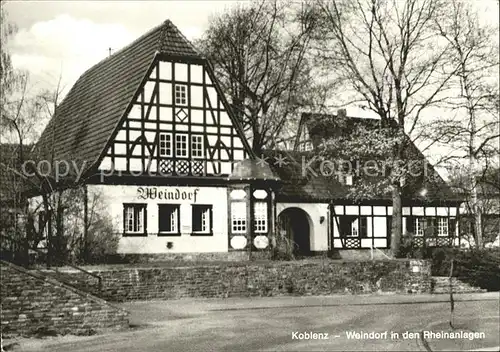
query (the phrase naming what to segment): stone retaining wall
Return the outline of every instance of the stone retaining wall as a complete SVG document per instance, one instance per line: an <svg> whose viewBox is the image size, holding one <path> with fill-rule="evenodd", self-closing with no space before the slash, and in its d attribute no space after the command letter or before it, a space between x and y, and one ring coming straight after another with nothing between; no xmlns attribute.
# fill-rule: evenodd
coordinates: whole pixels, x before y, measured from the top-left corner
<svg viewBox="0 0 500 352"><path fill-rule="evenodd" d="M190 297L237 297L260 296L352 294L377 293L430 293L430 267L428 261L418 260L340 261L324 260L311 261L271 262L257 263L247 262L243 264L227 263L181 266L150 267L134 268L112 268L92 271L103 278L103 286L101 297L114 301L161 299L174 299Z"/></svg>
<svg viewBox="0 0 500 352"><path fill-rule="evenodd" d="M67 286L36 271L29 271L7 262L1 261L1 289L0 293L1 309L1 322L2 336L16 335L79 334L92 334L101 330L113 330L128 327L128 321L127 312L97 297L81 292L77 289Z"/></svg>

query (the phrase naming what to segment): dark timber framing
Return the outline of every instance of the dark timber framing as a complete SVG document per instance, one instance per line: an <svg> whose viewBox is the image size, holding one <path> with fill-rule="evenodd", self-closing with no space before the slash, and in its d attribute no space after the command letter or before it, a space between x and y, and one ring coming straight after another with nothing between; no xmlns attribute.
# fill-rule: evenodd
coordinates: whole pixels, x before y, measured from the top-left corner
<svg viewBox="0 0 500 352"><path fill-rule="evenodd" d="M240 124L235 118L216 80L210 64L204 59L180 57L171 55L157 54L151 63L141 83L107 143L93 169L94 174L104 158L109 157L114 167L118 157L125 161L125 170L113 170L132 174L142 172L147 173L146 177L159 174L163 161L170 166L166 169L173 172L163 172L160 176L211 176L215 177L226 176L233 170L235 151L239 151L242 158L255 157L246 139ZM189 153L185 159L174 156L167 161L159 155L159 132L172 132L172 146L175 151L176 134L186 134ZM193 158L191 154L192 135L200 135L203 139L203 159ZM175 84L186 85L187 105L180 107L175 103ZM161 100L160 84L170 84L172 95L170 105ZM175 63L187 65L187 81L176 80ZM201 106L193 106L191 87L201 87ZM170 63L171 76L167 78L162 77L160 61ZM159 120L162 108L170 109L172 113L172 121ZM201 65L200 76L194 83L192 65ZM183 122L177 121L176 113L180 108L188 115ZM203 118L202 122L193 122L192 113L199 110ZM145 97L145 88L148 83L152 87L151 96ZM227 115L229 125L221 125L222 112ZM140 110L140 116L128 116L134 108ZM125 140L115 140L120 131L124 131ZM123 144L125 152L118 152L115 147ZM156 120L150 119L152 109L156 110ZM154 141L148 140L145 135L155 134ZM240 138L241 147L235 146L234 140ZM152 172L151 164L156 161L156 172ZM206 172L209 162L212 166L212 172ZM139 132L139 136L131 137L134 132ZM223 174L222 163L227 163ZM213 89L214 94L209 94L208 89ZM142 170L138 170L136 165L140 165ZM153 72L157 74L150 79ZM207 82L207 76L212 82Z"/></svg>
<svg viewBox="0 0 500 352"><path fill-rule="evenodd" d="M392 211L390 214L389 210L392 206L381 204L377 205L361 204L341 204L329 203L329 212L331 215L329 236L330 249L365 249L371 247L362 246L362 239L371 239L371 246L378 248L385 249L390 248ZM413 236L413 246L417 247L426 246L452 246L456 235L456 224L459 208L449 205L419 205L404 205L402 210L409 209L409 214L403 216L406 220L406 227L403 232L413 229L413 222L416 217L428 218L446 218L448 226L448 234L444 236L442 235L435 235ZM342 232L340 224L340 218L344 216L355 217L371 217L371 237L362 237L359 230L357 236L346 236ZM375 236L375 218L385 218L386 236ZM455 209L456 213L452 216L448 210L446 215L438 215L438 208ZM346 214L346 206L353 207L357 207L356 214ZM375 239L386 239L386 246L375 246ZM385 215L381 214L375 214L374 207L384 208ZM370 214L362 214L361 207L370 207ZM414 214L414 208L422 208L422 214ZM342 247L335 247L335 240L340 240ZM428 208L434 208L433 213L428 213ZM338 213L336 209L341 208L342 215ZM337 228L338 236L335 233L335 227Z"/></svg>

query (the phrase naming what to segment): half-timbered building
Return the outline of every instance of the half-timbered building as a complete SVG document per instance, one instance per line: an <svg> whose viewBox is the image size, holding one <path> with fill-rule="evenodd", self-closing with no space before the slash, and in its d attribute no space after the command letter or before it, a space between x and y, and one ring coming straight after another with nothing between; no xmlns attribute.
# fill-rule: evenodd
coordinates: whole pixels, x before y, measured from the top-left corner
<svg viewBox="0 0 500 352"><path fill-rule="evenodd" d="M243 253L267 250L271 245L271 234L277 229L292 238L301 253L325 252L332 249L389 247L391 209L388 197L357 205L346 197L344 188L353 180L348 177L342 181L317 177L303 176L298 163L290 162L304 152L269 151L266 157L254 155L241 128L219 86L209 63L168 19L126 47L95 65L81 76L58 107L55 115L42 135L37 147L54 160L64 160L82 172L79 182L85 190L86 200L98 195L114 221L114 227L121 237L118 250L121 254L202 253ZM408 197L403 209L406 228L420 235L428 227L436 227L437 244L448 243L454 234L453 223L456 216L456 202L436 198L429 202ZM297 139L297 149L308 150L313 144L314 132L301 123Z"/></svg>
<svg viewBox="0 0 500 352"><path fill-rule="evenodd" d="M288 232L291 237L299 246L299 251L303 253L322 251L334 251L343 254L345 250L378 248L384 250L390 248L392 221L392 197L390 191L380 185L381 178L386 177L385 169L369 158L370 163L363 164L358 160L344 160L350 163L348 170L328 170L334 163L327 159L322 158L319 149L323 142L333 135L349 135L354 128L361 126L369 129L379 127L380 121L375 119L348 117L345 110L339 110L338 114L332 115L303 113L300 121L293 151L269 151L269 158L276 160L286 158L286 164L274 163L270 166L280 179L282 185L277 195L278 231ZM432 247L457 245L459 241L457 223L460 200L414 145L411 142L404 156L419 168L407 176L402 191L402 221L403 233L413 247L428 246ZM367 188L371 194L365 197L359 196L361 185L374 185ZM358 188L358 196L354 198L352 190ZM366 165L376 167L368 170Z"/></svg>

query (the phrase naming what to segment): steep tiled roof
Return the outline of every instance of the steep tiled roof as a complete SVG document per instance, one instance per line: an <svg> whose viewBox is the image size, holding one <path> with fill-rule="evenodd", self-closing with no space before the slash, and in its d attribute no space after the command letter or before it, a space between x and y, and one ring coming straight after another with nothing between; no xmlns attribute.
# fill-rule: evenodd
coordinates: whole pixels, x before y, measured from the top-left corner
<svg viewBox="0 0 500 352"><path fill-rule="evenodd" d="M156 54L177 55L197 58L201 57L192 45L168 19L142 36L126 47L100 62L85 72L77 81L57 109L55 115L44 131L37 145L42 155L53 156L55 160L63 160L80 162L86 162L88 167L95 163L143 79Z"/></svg>
<svg viewBox="0 0 500 352"><path fill-rule="evenodd" d="M296 151L267 151L266 155L270 160L270 166L274 173L279 176L283 183L278 200L306 201L352 200L349 194L351 186L341 183L335 175L329 176L323 176L319 170L318 164L320 163L319 155L313 151L300 152ZM443 201L456 201L461 200L432 167L428 164L426 173L407 179L403 189L403 200L415 200L436 202ZM331 115L309 114L303 114L301 125L307 127L309 135L313 145L317 145L321 139L334 135L348 135L350 130L356 125L362 125L368 128L375 128L379 123L378 119L348 118L340 128L335 122L335 116ZM354 181L366 185L378 185L384 176L383 175L371 176L362 172L354 177ZM412 143L406 152L409 160L421 160L425 164L426 158ZM390 191L379 190L377 194L366 197L375 200L389 201L391 197ZM287 164L275 162L284 157ZM423 189L427 190L425 196L420 193ZM316 163L310 163L311 159L316 159Z"/></svg>
<svg viewBox="0 0 500 352"><path fill-rule="evenodd" d="M299 152L279 150L267 150L264 157L269 158L268 163L275 175L279 177L282 183L278 196L283 200L288 199L297 199L304 201L322 200L327 201L333 199L338 192L340 185L339 181L328 179L320 175L316 177L308 173L303 173L303 164L307 164L314 156L314 152ZM283 163L275 162L283 159Z"/></svg>

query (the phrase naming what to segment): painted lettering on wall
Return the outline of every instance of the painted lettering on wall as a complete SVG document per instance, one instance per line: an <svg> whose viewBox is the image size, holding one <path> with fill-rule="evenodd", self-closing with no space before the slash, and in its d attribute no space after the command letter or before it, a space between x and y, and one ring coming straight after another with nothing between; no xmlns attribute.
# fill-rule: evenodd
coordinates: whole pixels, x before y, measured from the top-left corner
<svg viewBox="0 0 500 352"><path fill-rule="evenodd" d="M139 187L137 190L139 199L148 200L146 199L155 200L166 200L187 201L191 202L196 203L197 199L197 195L199 191L199 188L189 191L182 190L178 188L168 188L162 189L158 187Z"/></svg>

